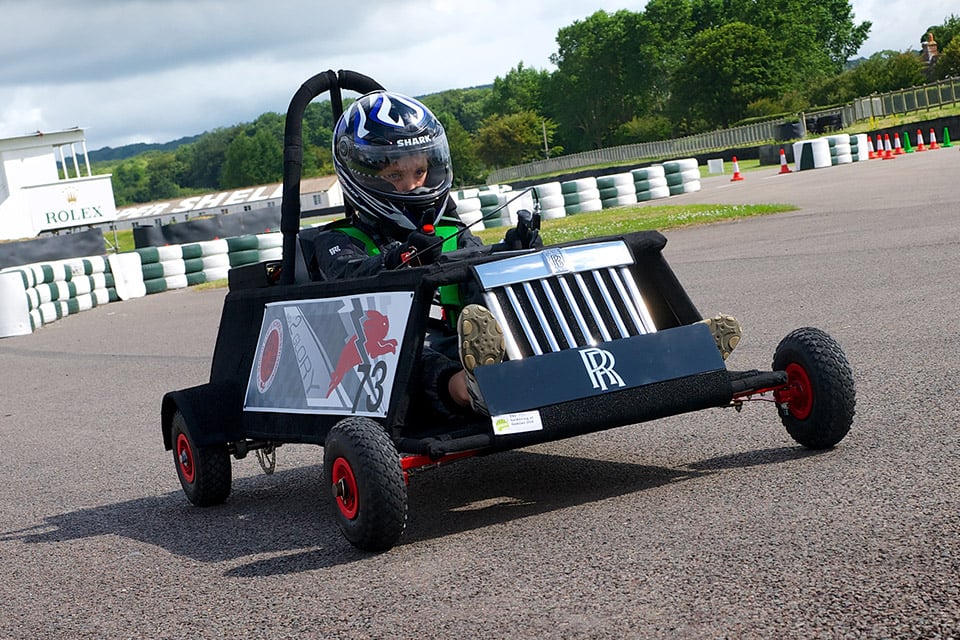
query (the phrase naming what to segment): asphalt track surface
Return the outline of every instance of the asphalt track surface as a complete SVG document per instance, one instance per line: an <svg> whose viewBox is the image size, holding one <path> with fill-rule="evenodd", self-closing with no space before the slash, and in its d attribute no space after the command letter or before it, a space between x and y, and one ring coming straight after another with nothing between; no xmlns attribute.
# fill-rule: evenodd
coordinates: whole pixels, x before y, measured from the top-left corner
<svg viewBox="0 0 960 640"><path fill-rule="evenodd" d="M767 368L779 339L798 326L819 326L840 341L855 371L859 402L852 432L833 450L812 454L793 443L768 404L705 411L459 463L417 476L411 485L409 525L398 547L379 555L357 552L343 539L319 500L322 448L282 446L275 475L263 476L253 456L235 463L233 493L226 505L202 510L188 505L159 435L160 398L165 391L206 381L224 291L175 291L101 307L45 326L32 335L0 340L0 608L0 638L960 638L960 412L958 408L960 208L960 150L955 148L780 176L776 167L746 173L742 183L721 175L705 180L702 192L675 197L670 202L779 202L799 205L796 212L668 232L666 257L703 313L730 312L742 319L746 337L727 363L733 369Z"/></svg>

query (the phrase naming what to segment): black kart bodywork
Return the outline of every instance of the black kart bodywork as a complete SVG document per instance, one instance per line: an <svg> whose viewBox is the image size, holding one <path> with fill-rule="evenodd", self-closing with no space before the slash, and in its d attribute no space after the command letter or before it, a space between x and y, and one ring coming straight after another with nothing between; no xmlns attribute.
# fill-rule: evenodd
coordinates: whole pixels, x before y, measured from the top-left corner
<svg viewBox="0 0 960 640"><path fill-rule="evenodd" d="M344 535L357 547L373 550L390 548L401 535L406 518L405 484L411 471L464 457L516 448L712 407L739 406L744 399L760 398L774 401L790 434L802 445L819 449L835 445L850 429L856 401L850 367L838 344L819 329L798 329L785 338L775 354L773 371L729 371L702 317L662 255L667 239L653 231L579 241L519 252L495 253L489 247L445 253L437 264L384 272L376 277L326 282L313 279L309 270L312 229L300 230L300 125L306 104L328 91L336 118L342 110L341 88L363 93L380 88L376 82L355 72L326 72L307 80L294 97L286 118L283 218L284 260L232 269L208 384L166 393L161 404L164 447L173 450L179 478L190 501L201 506L224 501L230 492L230 456L242 458L251 450L273 454L284 442L324 445L324 473L333 512ZM504 329L509 357L501 364L479 367L475 372L491 414L441 422L418 406L411 389L427 330L436 319L436 292L447 285L479 292Z"/></svg>

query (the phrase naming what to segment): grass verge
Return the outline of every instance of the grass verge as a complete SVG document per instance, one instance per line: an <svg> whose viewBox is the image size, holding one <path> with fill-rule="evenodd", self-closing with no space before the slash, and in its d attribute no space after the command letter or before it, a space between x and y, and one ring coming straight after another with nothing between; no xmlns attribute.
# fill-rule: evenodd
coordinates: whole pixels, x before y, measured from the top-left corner
<svg viewBox="0 0 960 640"><path fill-rule="evenodd" d="M670 205L625 207L543 221L541 234L546 244L553 244L591 237L622 234L635 231L672 229L681 227L796 210L793 205L729 205L703 204L699 205ZM474 233L487 244L495 243L502 238L507 228L496 227L479 230Z"/></svg>

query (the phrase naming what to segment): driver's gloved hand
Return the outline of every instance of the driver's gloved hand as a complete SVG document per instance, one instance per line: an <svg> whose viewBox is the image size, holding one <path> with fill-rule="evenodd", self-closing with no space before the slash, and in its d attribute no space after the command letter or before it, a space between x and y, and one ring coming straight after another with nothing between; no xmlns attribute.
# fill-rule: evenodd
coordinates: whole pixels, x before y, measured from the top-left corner
<svg viewBox="0 0 960 640"><path fill-rule="evenodd" d="M439 258L442 252L442 240L436 236L433 225L426 224L417 230L412 231L405 242L393 247L386 253L384 262L386 267L391 269L403 264L409 264L413 266L418 266L432 264Z"/></svg>
<svg viewBox="0 0 960 640"><path fill-rule="evenodd" d="M518 219L517 226L508 230L502 243L505 248L509 250L517 250L535 248L542 248L543 242L539 232L539 215L535 216L527 210L518 211Z"/></svg>
<svg viewBox="0 0 960 640"><path fill-rule="evenodd" d="M544 245L537 229L528 229L525 234L518 228L514 227L509 229L506 233L502 242L503 247L508 250L519 250L533 248L539 248Z"/></svg>

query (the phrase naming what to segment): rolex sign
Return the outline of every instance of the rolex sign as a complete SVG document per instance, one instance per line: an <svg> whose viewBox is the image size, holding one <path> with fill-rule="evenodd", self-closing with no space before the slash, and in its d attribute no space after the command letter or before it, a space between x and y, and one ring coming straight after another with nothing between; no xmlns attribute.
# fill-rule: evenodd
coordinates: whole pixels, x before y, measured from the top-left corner
<svg viewBox="0 0 960 640"><path fill-rule="evenodd" d="M31 220L36 233L57 229L98 225L116 220L117 216L110 174L90 177L62 180L54 183L34 186L24 188Z"/></svg>

